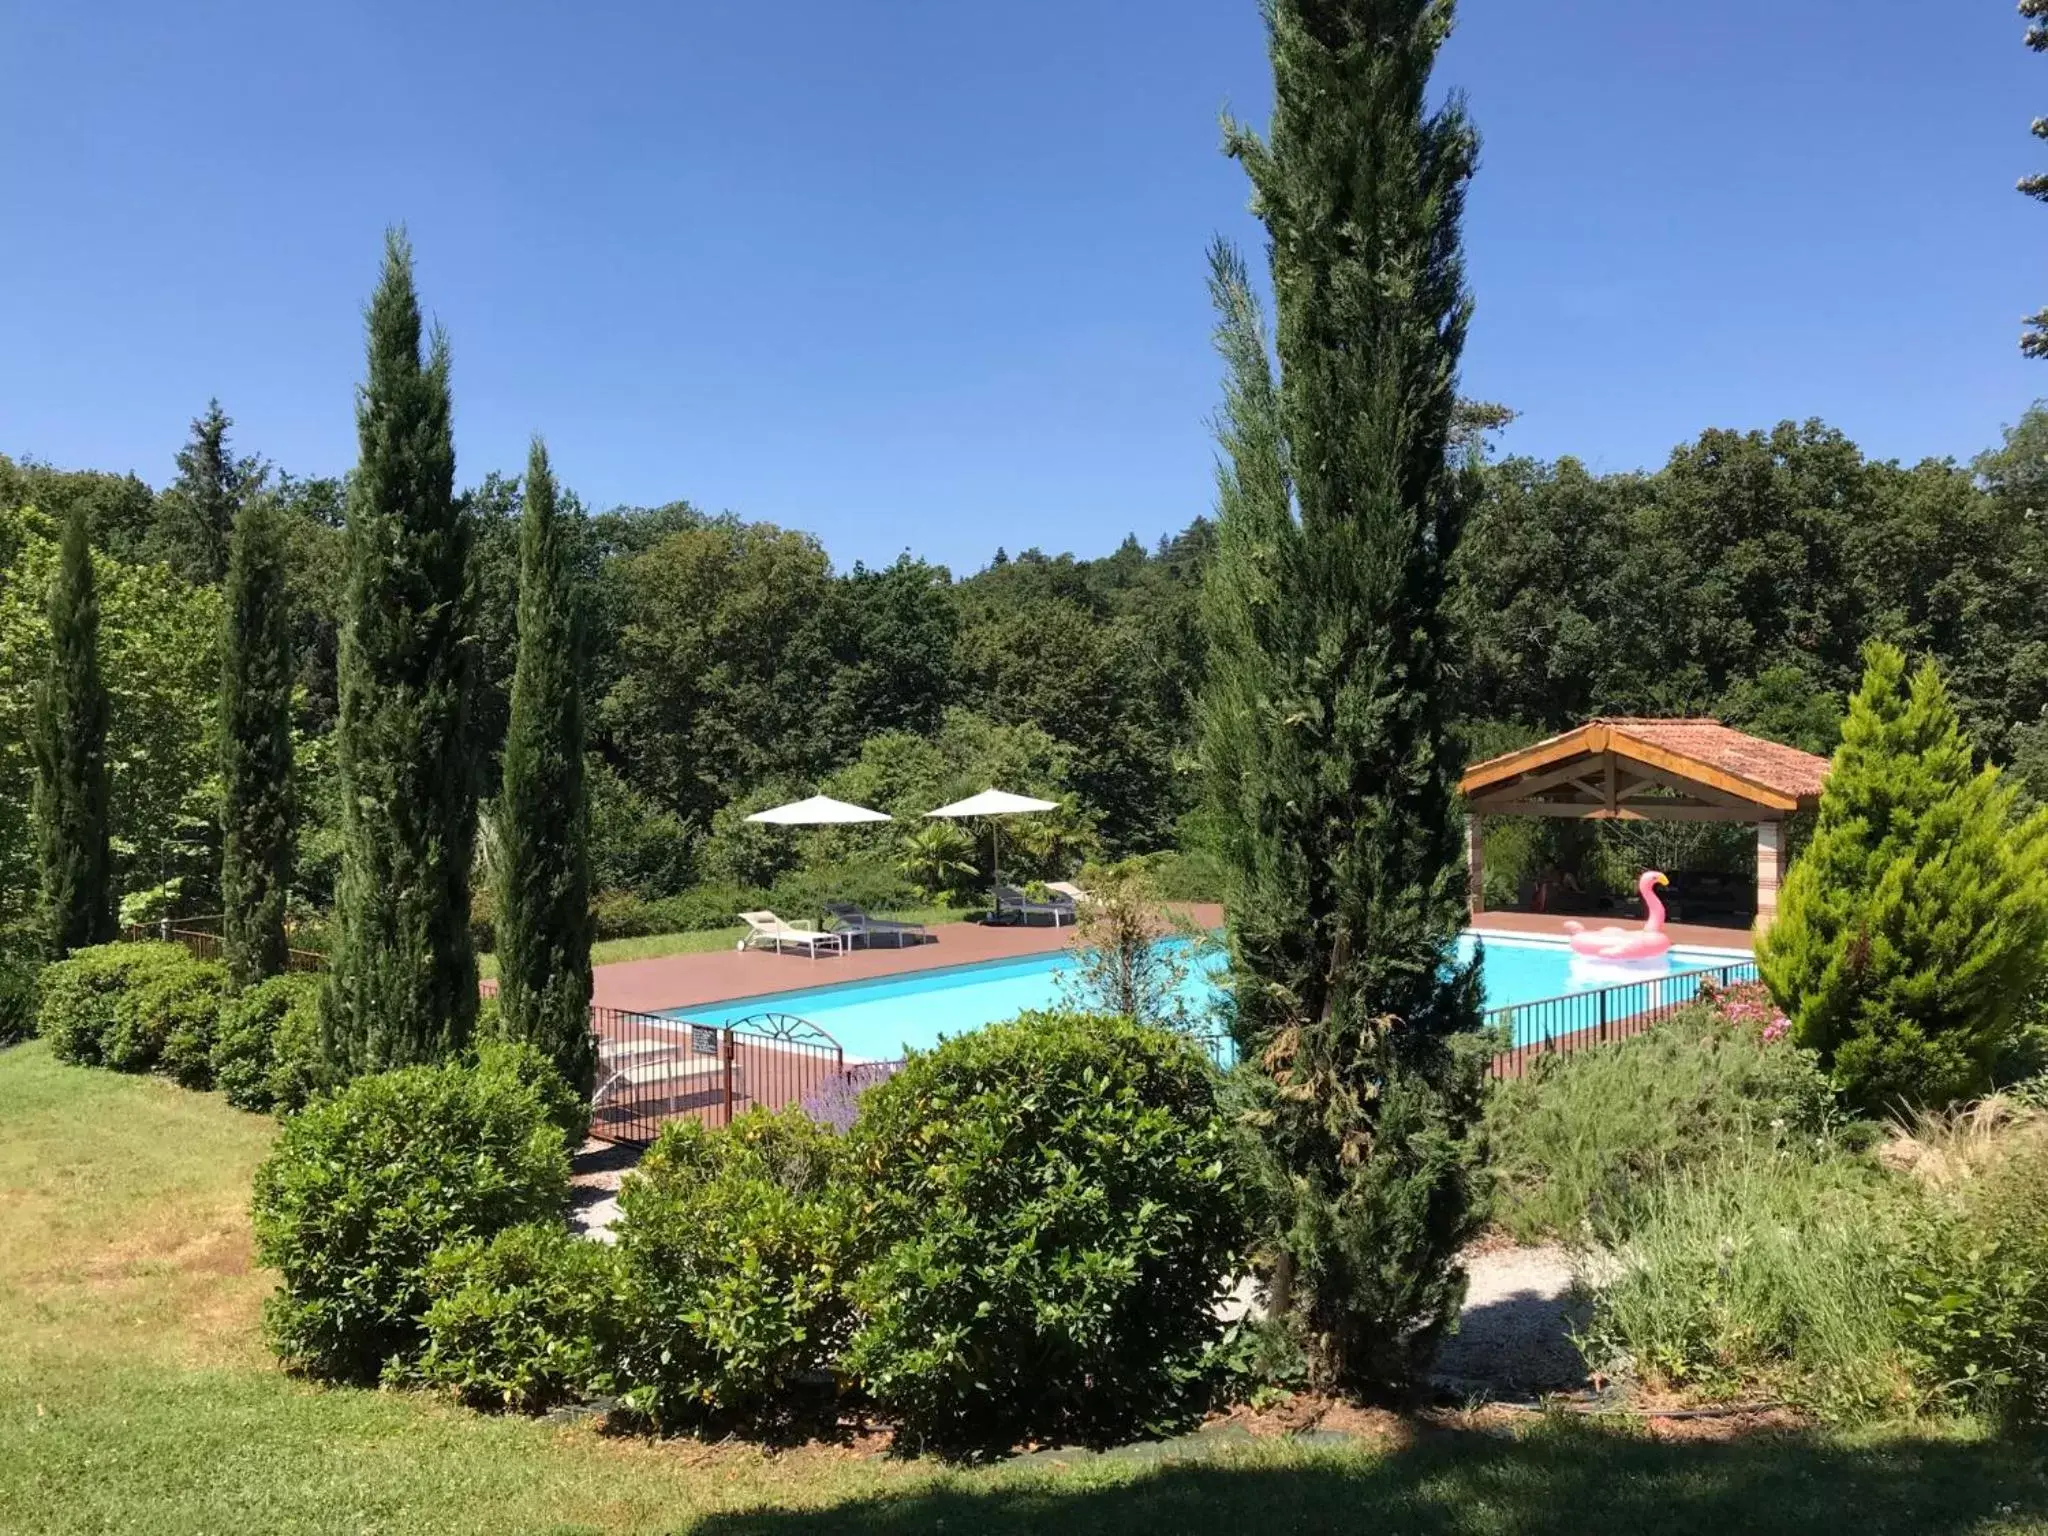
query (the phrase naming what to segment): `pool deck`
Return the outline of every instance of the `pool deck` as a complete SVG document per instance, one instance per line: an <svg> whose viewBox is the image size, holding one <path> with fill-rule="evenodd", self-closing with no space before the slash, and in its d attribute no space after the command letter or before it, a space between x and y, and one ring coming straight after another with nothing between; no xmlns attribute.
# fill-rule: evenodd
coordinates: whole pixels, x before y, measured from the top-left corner
<svg viewBox="0 0 2048 1536"><path fill-rule="evenodd" d="M1563 939L1566 935L1565 922L1575 920L1590 930L1617 923L1630 929L1641 927L1641 920L1599 915L1571 919L1560 915L1512 911L1484 911L1474 916L1468 926L1473 930L1539 938ZM1670 923L1664 928L1674 944L1682 947L1731 950L1746 953L1753 951L1753 934L1748 927Z"/></svg>
<svg viewBox="0 0 2048 1536"><path fill-rule="evenodd" d="M594 1006L649 1013L796 990L990 961L1055 953L1067 947L1075 934L1072 925L994 926L963 922L932 926L933 942L900 947L856 948L841 956L810 957L805 954L726 950L678 955L599 966L594 971ZM1193 903L1181 909L1195 922L1210 929L1222 926L1221 906Z"/></svg>
<svg viewBox="0 0 2048 1536"><path fill-rule="evenodd" d="M804 954L725 950L678 955L599 966L594 973L595 1006L649 1013L982 962L1054 953L1069 946L1074 932L1072 926L994 926L964 922L932 926L933 941L919 945L854 949L842 956L810 957ZM1563 938L1565 919L1554 915L1516 912L1483 912L1473 922L1474 929L1532 937ZM1666 930L1679 946L1749 951L1751 936L1747 929L1671 923ZM1224 920L1221 906L1194 903L1182 909L1191 920L1206 928L1220 928ZM1585 920L1588 927L1602 926L1606 919Z"/></svg>

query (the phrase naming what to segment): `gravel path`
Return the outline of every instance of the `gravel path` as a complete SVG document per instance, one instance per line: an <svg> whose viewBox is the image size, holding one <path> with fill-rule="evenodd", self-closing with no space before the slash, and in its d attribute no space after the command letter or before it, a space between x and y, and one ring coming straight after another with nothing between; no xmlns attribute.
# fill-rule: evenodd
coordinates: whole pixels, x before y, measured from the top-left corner
<svg viewBox="0 0 2048 1536"><path fill-rule="evenodd" d="M592 1138L572 1158L570 1226L574 1232L597 1241L613 1242L611 1227L619 1215L617 1194L625 1173L638 1161L642 1149L615 1145Z"/></svg>
<svg viewBox="0 0 2048 1536"><path fill-rule="evenodd" d="M1455 1390L1497 1397L1516 1397L1538 1392L1569 1390L1585 1385L1585 1368L1568 1332L1586 1323L1586 1304L1571 1294L1574 1271L1571 1259L1560 1246L1485 1249L1466 1255L1470 1283L1458 1331L1444 1340L1433 1375L1440 1384Z"/></svg>

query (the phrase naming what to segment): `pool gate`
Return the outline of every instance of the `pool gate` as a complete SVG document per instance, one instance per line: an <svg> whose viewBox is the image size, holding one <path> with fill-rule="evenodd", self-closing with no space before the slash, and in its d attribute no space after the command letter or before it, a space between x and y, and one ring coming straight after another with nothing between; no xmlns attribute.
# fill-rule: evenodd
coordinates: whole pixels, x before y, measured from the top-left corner
<svg viewBox="0 0 2048 1536"><path fill-rule="evenodd" d="M828 1113L853 1078L873 1076L874 1064L848 1063L833 1037L806 1021L783 1014L762 1013L724 1027L594 1005L589 1015L598 1044L599 1065L593 1098L591 1134L606 1141L632 1143L652 1141L667 1121L689 1118L719 1127L755 1107L777 1110L794 1105Z"/></svg>

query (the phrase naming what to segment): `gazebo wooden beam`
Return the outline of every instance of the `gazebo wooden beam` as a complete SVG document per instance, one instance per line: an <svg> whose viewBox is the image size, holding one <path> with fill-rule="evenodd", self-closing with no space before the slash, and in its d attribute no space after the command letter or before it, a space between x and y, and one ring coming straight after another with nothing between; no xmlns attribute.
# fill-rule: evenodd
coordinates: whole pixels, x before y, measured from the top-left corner
<svg viewBox="0 0 2048 1536"><path fill-rule="evenodd" d="M1603 803L1588 801L1513 801L1488 803L1474 808L1483 815L1509 815L1581 820L1604 820L1634 822L1710 822L1751 824L1771 818L1756 811L1727 806L1674 803L1662 805L1652 814L1628 804L1612 808Z"/></svg>
<svg viewBox="0 0 2048 1536"><path fill-rule="evenodd" d="M1482 792L1472 800L1475 805L1483 805L1489 797L1500 799L1523 799L1570 783L1594 770L1588 761L1576 755L1571 761L1545 771L1496 785L1491 790Z"/></svg>
<svg viewBox="0 0 2048 1536"><path fill-rule="evenodd" d="M1746 781L1738 776L1637 740L1616 733L1608 751L1656 769L1659 773L1706 786L1747 805L1767 808L1783 815L1799 809L1798 799L1778 791Z"/></svg>

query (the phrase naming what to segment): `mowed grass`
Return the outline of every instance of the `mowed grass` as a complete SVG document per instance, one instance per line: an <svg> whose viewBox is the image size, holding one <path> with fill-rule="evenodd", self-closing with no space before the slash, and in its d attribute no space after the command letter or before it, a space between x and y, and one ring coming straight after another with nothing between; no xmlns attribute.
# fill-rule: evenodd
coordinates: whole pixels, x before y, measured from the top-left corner
<svg viewBox="0 0 2048 1536"><path fill-rule="evenodd" d="M1180 1462L1150 1454L1057 1457L967 1471L831 1446L784 1451L606 1437L591 1427L483 1417L417 1395L314 1389L277 1373L259 1341L264 1278L250 1266L247 1179L272 1137L271 1123L161 1082L64 1067L33 1045L0 1052L0 1532L1059 1532L1062 1536L1291 1531L1588 1533L1647 1531L2048 1532L2048 1442L1953 1429L1770 1437L1729 1444L1656 1442L1624 1429L1558 1421L1519 1435L1428 1432L1399 1447L1266 1442Z"/></svg>

